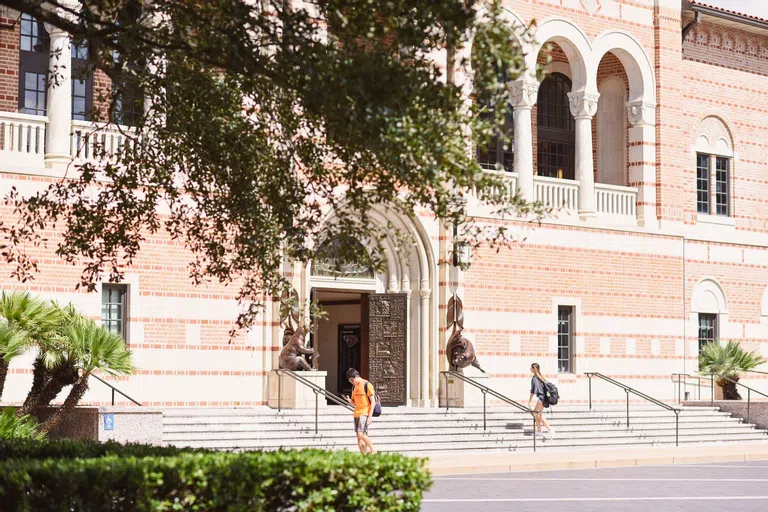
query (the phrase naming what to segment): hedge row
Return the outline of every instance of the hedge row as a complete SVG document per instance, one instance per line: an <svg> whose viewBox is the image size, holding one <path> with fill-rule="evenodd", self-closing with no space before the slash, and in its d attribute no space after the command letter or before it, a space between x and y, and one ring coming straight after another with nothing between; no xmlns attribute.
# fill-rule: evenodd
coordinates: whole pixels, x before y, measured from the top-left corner
<svg viewBox="0 0 768 512"><path fill-rule="evenodd" d="M173 456L185 453L214 453L209 450L199 449L154 446L143 444L123 444L112 441L102 442L64 439L60 440L38 441L27 439L0 439L0 460L19 458L20 459L77 458L94 458L112 455L142 457L153 456Z"/></svg>
<svg viewBox="0 0 768 512"><path fill-rule="evenodd" d="M191 453L162 457L142 457L111 454L96 458L11 459L0 463L0 503L10 511L165 511L173 510L196 511L396 511L419 510L423 493L430 485L430 478L422 460L394 454L363 456L354 452L294 451L227 453Z"/></svg>

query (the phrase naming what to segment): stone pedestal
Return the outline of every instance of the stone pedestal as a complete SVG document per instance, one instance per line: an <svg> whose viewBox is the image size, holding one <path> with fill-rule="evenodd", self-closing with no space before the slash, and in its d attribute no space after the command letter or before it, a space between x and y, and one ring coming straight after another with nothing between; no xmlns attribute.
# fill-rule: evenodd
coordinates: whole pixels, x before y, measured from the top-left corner
<svg viewBox="0 0 768 512"><path fill-rule="evenodd" d="M445 376L441 376L440 381L440 407L446 407L446 393L449 407L483 407L483 394L481 390L471 384L464 381L458 378L449 376L447 380L447 386ZM464 369L464 376L471 379L479 384L489 387L489 377L474 368Z"/></svg>
<svg viewBox="0 0 768 512"><path fill-rule="evenodd" d="M311 388L287 375L280 376L273 370L268 377L269 396L268 401L268 407L278 409L278 396L281 396L280 409L315 409L315 393ZM297 371L296 373L301 377L324 389L326 388L326 383L327 371ZM318 404L319 408L324 408L328 405L326 399L322 394L318 394Z"/></svg>

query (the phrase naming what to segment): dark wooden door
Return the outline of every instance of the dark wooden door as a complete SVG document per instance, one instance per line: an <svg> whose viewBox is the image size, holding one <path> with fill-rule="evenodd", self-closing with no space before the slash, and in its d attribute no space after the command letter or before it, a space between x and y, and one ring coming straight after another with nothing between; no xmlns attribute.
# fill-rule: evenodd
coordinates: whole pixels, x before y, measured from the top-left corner
<svg viewBox="0 0 768 512"><path fill-rule="evenodd" d="M407 301L406 294L370 294L368 301L368 310L369 374L368 379L379 393L383 405L406 405L406 390Z"/></svg>
<svg viewBox="0 0 768 512"><path fill-rule="evenodd" d="M351 396L352 392L352 386L345 375L349 368L354 368L360 371L361 365L361 355L362 341L361 339L360 324L340 324L338 328L338 345L339 355L338 378L338 386L339 394Z"/></svg>

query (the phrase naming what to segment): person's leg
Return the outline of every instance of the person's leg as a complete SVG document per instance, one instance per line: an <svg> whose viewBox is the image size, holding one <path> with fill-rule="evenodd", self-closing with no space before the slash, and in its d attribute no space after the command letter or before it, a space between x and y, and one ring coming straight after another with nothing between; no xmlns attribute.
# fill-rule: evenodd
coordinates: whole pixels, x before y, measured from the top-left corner
<svg viewBox="0 0 768 512"><path fill-rule="evenodd" d="M358 447L361 453L366 453L366 444L363 438L364 434L363 433L358 431L356 434L357 441Z"/></svg>
<svg viewBox="0 0 768 512"><path fill-rule="evenodd" d="M536 412L536 428L539 433L541 433L542 429L542 425L543 415L542 413L543 409L543 404L539 401L537 401L537 402L534 409Z"/></svg>
<svg viewBox="0 0 768 512"><path fill-rule="evenodd" d="M368 453L373 454L377 453L370 439L367 434L363 434L363 436L362 437L366 447L369 449Z"/></svg>
<svg viewBox="0 0 768 512"><path fill-rule="evenodd" d="M551 436L554 432L554 431L549 424L545 417L543 413L543 409L544 409L543 405L540 401L537 405L537 410L541 411L538 413L539 427L539 431L541 431L541 425L544 425L547 429Z"/></svg>

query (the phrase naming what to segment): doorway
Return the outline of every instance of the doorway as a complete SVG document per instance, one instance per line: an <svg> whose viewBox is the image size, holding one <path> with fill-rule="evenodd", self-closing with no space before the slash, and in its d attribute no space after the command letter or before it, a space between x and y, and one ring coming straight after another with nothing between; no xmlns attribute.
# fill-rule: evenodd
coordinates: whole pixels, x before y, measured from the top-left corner
<svg viewBox="0 0 768 512"><path fill-rule="evenodd" d="M367 357L365 329L362 311L364 302L367 298L367 293L342 290L313 289L313 298L325 312L325 317L317 321L317 325L312 335L312 344L317 348L320 355L318 362L318 369L327 372L326 389L339 395L351 395L351 386L344 375L349 367L357 368L365 379L367 375Z"/></svg>

